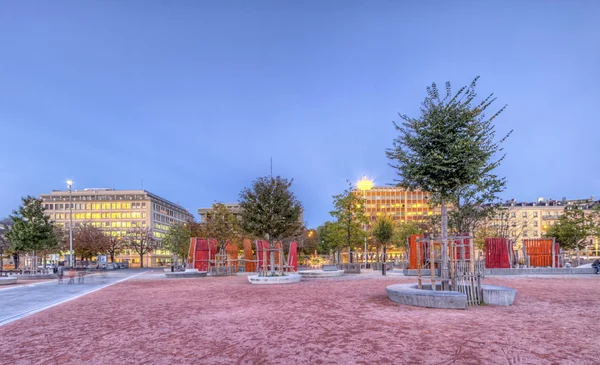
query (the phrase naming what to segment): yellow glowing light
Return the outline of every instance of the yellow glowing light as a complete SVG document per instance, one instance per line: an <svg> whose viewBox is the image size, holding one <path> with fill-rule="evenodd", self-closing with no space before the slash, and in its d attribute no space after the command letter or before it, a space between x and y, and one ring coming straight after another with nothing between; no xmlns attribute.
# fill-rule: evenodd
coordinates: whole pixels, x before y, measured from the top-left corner
<svg viewBox="0 0 600 365"><path fill-rule="evenodd" d="M72 186L72 180L67 180L67 186L70 186L68 187Z"/></svg>
<svg viewBox="0 0 600 365"><path fill-rule="evenodd" d="M366 176L363 176L363 178L357 182L357 188L362 191L366 191L372 189L374 185L373 181L369 180Z"/></svg>

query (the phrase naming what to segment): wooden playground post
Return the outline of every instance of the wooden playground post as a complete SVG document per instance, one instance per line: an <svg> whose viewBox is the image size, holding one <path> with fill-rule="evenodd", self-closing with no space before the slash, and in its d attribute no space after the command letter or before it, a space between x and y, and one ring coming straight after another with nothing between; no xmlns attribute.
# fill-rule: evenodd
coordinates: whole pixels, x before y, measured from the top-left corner
<svg viewBox="0 0 600 365"><path fill-rule="evenodd" d="M431 280L432 290L436 291L435 282L435 244L433 240L433 239L429 242L430 260L430 266Z"/></svg>
<svg viewBox="0 0 600 365"><path fill-rule="evenodd" d="M416 250L417 264L418 284L418 289L422 289L422 285L421 268L421 252L420 248L421 244L418 239L415 239L416 244L415 246Z"/></svg>
<svg viewBox="0 0 600 365"><path fill-rule="evenodd" d="M455 273L456 269L455 264L455 257L456 259L455 252L455 241L450 239L449 243L450 255L450 279L452 283L453 286L453 290L456 290L456 277Z"/></svg>
<svg viewBox="0 0 600 365"><path fill-rule="evenodd" d="M263 254L263 264L262 268L263 272L263 276L267 276L267 254L263 244L263 250L262 248Z"/></svg>
<svg viewBox="0 0 600 365"><path fill-rule="evenodd" d="M473 237L472 232L469 232L468 243L469 241L470 264L470 271L472 276L470 280L471 290L472 295L473 293L472 300L475 302L472 304L479 304L479 294L480 288L479 283L476 288L474 280L476 272L474 245L474 241ZM479 276L477 275L478 284L480 281Z"/></svg>
<svg viewBox="0 0 600 365"><path fill-rule="evenodd" d="M551 267L554 268L556 267L555 262L555 238L552 238L551 251L551 258L552 262L551 263Z"/></svg>

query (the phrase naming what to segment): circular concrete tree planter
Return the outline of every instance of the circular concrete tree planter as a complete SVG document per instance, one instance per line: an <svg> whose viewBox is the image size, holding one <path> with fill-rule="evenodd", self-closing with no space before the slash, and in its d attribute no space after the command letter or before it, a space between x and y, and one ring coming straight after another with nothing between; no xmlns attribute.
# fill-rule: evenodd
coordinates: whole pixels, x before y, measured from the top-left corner
<svg viewBox="0 0 600 365"><path fill-rule="evenodd" d="M390 300L400 304L429 308L458 309L467 309L467 296L461 292L455 291L451 291L431 290L431 285L423 285L423 289L418 289L418 284L395 284L387 287L386 291ZM483 297L483 302L489 305L508 306L512 305L517 293L515 289L500 286L482 285Z"/></svg>
<svg viewBox="0 0 600 365"><path fill-rule="evenodd" d="M284 284L296 283L301 281L302 276L298 274L287 274L283 276L260 276L256 275L248 276L248 279L251 284L260 285Z"/></svg>
<svg viewBox="0 0 600 365"><path fill-rule="evenodd" d="M327 271L321 270L307 270L305 271L300 271L297 273L303 277L301 278L324 278L339 277L344 275L344 270Z"/></svg>
<svg viewBox="0 0 600 365"><path fill-rule="evenodd" d="M204 271L198 271L197 269L193 268L189 268L184 271L177 271L173 272L165 270L165 274L167 278L185 278L202 277L206 277L208 272Z"/></svg>
<svg viewBox="0 0 600 365"><path fill-rule="evenodd" d="M17 281L18 280L17 277L0 277L0 285L6 285L15 284Z"/></svg>

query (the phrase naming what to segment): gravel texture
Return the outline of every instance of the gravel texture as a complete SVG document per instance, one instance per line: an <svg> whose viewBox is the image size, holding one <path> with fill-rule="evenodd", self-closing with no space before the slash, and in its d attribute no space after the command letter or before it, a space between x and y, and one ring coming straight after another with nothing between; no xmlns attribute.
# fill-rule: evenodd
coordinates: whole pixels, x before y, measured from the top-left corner
<svg viewBox="0 0 600 365"><path fill-rule="evenodd" d="M212 278L164 279L162 274L148 274L110 287L0 327L0 363L7 364L454 364L600 364L600 344L598 326L600 315L600 277L488 278L486 284L509 286L519 291L512 307L472 306L465 311L418 308L395 304L386 297L385 287L389 284L415 282L415 278L393 277L384 278L374 275L349 275L339 278L308 280L295 284L272 286L257 286L249 284L245 276Z"/></svg>

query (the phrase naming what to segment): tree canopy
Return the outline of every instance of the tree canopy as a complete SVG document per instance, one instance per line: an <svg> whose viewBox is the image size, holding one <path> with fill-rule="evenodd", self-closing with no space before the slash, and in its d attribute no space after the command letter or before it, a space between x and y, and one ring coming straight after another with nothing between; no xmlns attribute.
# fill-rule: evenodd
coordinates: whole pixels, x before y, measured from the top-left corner
<svg viewBox="0 0 600 365"><path fill-rule="evenodd" d="M365 213L364 199L354 192L350 184L349 187L340 194L333 196L334 210L329 214L336 219L337 228L341 231L345 246L351 248L360 246L365 238L364 225L369 223Z"/></svg>
<svg viewBox="0 0 600 365"><path fill-rule="evenodd" d="M585 239L592 236L598 236L600 224L598 221L600 218L600 212L598 208L586 214L584 210L577 208L566 207L563 215L561 215L556 223L548 228L546 236L554 238L563 248L571 250L574 249L582 249L585 245Z"/></svg>
<svg viewBox="0 0 600 365"><path fill-rule="evenodd" d="M4 235L10 244L10 249L14 251L38 251L49 250L58 248L58 241L55 232L55 228L53 223L45 213L40 199L30 196L22 198L22 204L10 217L13 223L13 227Z"/></svg>
<svg viewBox="0 0 600 365"><path fill-rule="evenodd" d="M241 226L247 234L267 240L273 249L276 242L288 237L294 236L304 226L300 219L302 206L290 189L293 181L278 177L261 177L254 181L251 188L245 188L240 194L240 206L242 213Z"/></svg>
<svg viewBox="0 0 600 365"><path fill-rule="evenodd" d="M496 193L504 189L505 179L497 176L494 172L504 158L500 144L509 136L510 132L498 141L495 140L495 128L492 122L505 108L504 106L487 119L484 112L497 100L491 95L475 104L477 78L468 86L462 87L456 93L452 93L451 84L447 81L445 96L442 97L435 82L427 90L427 96L421 106L421 114L417 119L404 114L398 114L403 122L393 124L400 135L394 140L393 147L386 150L386 155L391 161L390 165L397 170L399 185L411 189L419 189L432 193L435 200L446 202L453 202L461 192L468 191L484 200L494 199Z"/></svg>
<svg viewBox="0 0 600 365"><path fill-rule="evenodd" d="M163 247L179 257L185 261L187 260L189 253L191 233L190 230L186 223L176 222L170 227L165 236L162 240Z"/></svg>
<svg viewBox="0 0 600 365"><path fill-rule="evenodd" d="M217 202L213 203L211 212L207 215L204 227L206 233L209 238L217 239L218 248L221 253L223 253L228 242L239 242L241 237L241 227L238 218L222 203Z"/></svg>

